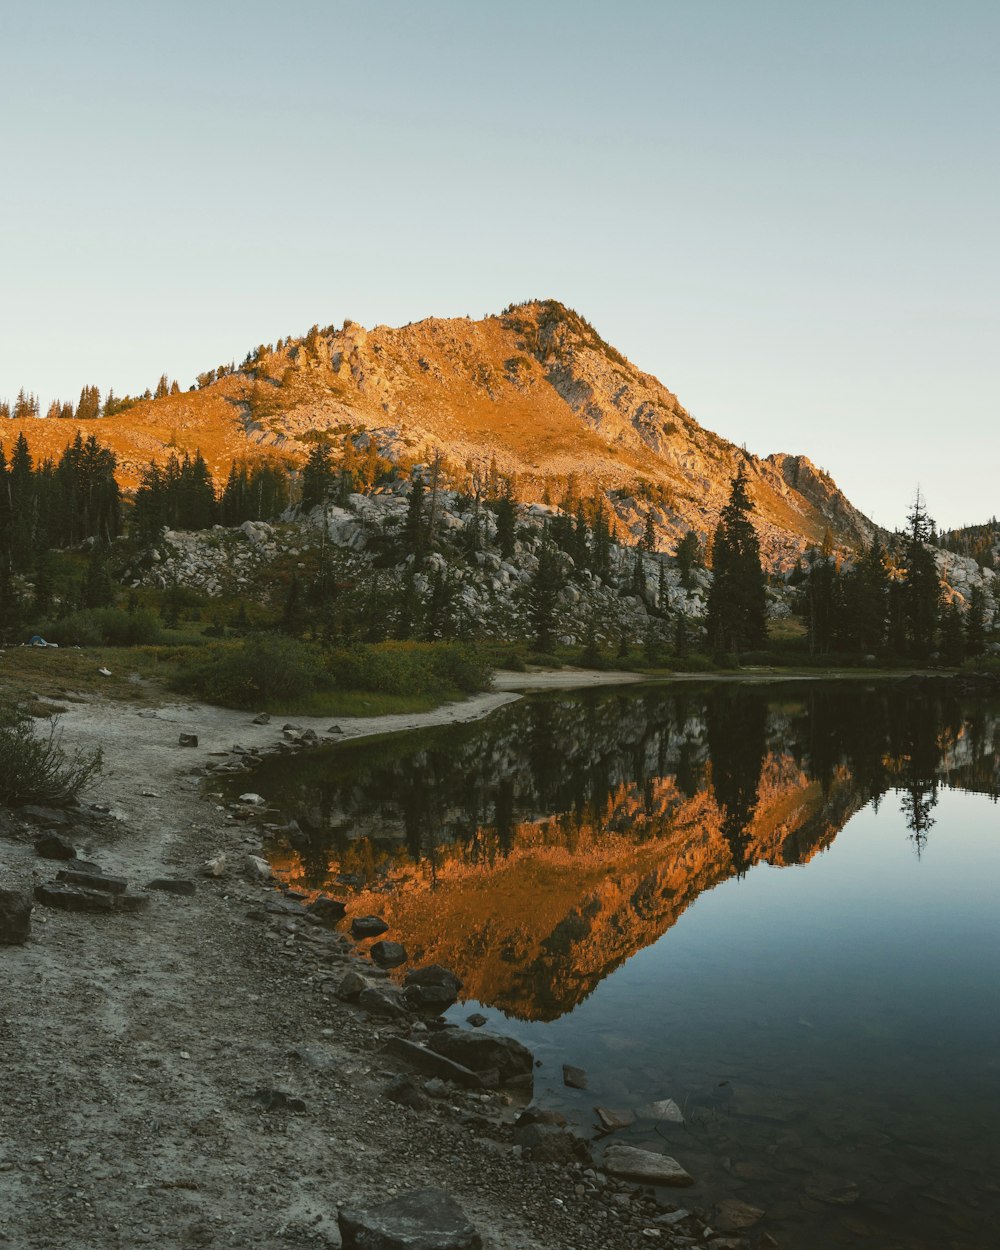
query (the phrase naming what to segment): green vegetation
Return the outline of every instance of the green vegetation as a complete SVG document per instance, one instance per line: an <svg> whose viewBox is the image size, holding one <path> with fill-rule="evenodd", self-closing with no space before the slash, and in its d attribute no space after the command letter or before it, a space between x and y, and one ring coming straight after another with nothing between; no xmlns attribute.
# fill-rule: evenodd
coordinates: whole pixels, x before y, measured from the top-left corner
<svg viewBox="0 0 1000 1250"><path fill-rule="evenodd" d="M212 703L235 708L321 714L347 714L347 704L358 705L361 693L397 698L425 706L488 688L491 678L488 662L470 647L454 644L388 643L327 651L319 645L277 635L265 635L239 642L209 645L191 653L171 679L176 688Z"/></svg>
<svg viewBox="0 0 1000 1250"><path fill-rule="evenodd" d="M0 709L0 803L11 805L33 803L62 805L72 802L93 780L102 768L102 757L100 747L93 754L75 753L69 756L62 747L60 734L55 721L50 721L47 735L36 735L30 711L25 705L13 704Z"/></svg>

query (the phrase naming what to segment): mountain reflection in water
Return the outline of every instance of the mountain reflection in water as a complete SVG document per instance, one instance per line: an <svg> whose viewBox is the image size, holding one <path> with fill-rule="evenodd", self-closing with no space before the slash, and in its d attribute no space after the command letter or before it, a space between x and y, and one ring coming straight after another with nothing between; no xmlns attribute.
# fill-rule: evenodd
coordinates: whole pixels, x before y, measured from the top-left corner
<svg viewBox="0 0 1000 1250"><path fill-rule="evenodd" d="M271 863L288 884L348 899L349 914L380 913L416 963L438 962L459 972L468 997L524 1020L554 1020L574 1008L629 957L658 940L703 892L764 862L779 867L803 864L828 847L855 811L898 791L915 855L927 845L940 784L997 796L1000 741L996 707L958 696L947 682L899 682L878 685L842 684L674 686L539 697L500 710L483 723L360 743L262 765L253 783L302 830L271 846Z"/></svg>

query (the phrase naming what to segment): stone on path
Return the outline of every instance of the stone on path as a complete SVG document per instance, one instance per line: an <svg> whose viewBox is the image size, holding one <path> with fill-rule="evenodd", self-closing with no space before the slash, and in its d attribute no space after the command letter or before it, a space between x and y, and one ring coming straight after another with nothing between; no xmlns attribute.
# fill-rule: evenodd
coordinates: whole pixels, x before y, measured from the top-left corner
<svg viewBox="0 0 1000 1250"><path fill-rule="evenodd" d="M62 881L54 881L35 887L34 895L36 900L46 906L62 910L90 912L134 912L149 906L149 896L145 894L136 894L125 892L117 894L110 893L100 887L75 885Z"/></svg>
<svg viewBox="0 0 1000 1250"><path fill-rule="evenodd" d="M676 1186L687 1186L694 1183L693 1177L672 1157L633 1147L615 1144L605 1150L603 1161L604 1170L614 1176L653 1185Z"/></svg>
<svg viewBox="0 0 1000 1250"><path fill-rule="evenodd" d="M156 890L190 897L196 893L196 887L194 881L188 879L174 878L157 878L147 883L146 890Z"/></svg>
<svg viewBox="0 0 1000 1250"><path fill-rule="evenodd" d="M23 945L28 939L30 935L32 904L27 896L17 891L0 889L0 945Z"/></svg>
<svg viewBox="0 0 1000 1250"><path fill-rule="evenodd" d="M42 836L35 841L34 846L37 855L42 858L64 861L75 859L78 855L75 847L58 835L51 833Z"/></svg>
<svg viewBox="0 0 1000 1250"><path fill-rule="evenodd" d="M366 1208L345 1207L340 1210L338 1220L344 1250L482 1250L482 1239L451 1195L439 1188L427 1188L408 1192L390 1201Z"/></svg>
<svg viewBox="0 0 1000 1250"><path fill-rule="evenodd" d="M340 982L335 992L337 997L344 1001L356 1000L368 986L368 981L357 972L352 970L347 972Z"/></svg>
<svg viewBox="0 0 1000 1250"><path fill-rule="evenodd" d="M82 872L72 869L62 869L57 874L57 881L92 889L100 890L110 894L119 895L123 894L127 891L128 883L125 878L97 873Z"/></svg>
<svg viewBox="0 0 1000 1250"><path fill-rule="evenodd" d="M225 852L221 852L205 861L202 866L202 871L204 875L217 878L225 874L227 863L227 858Z"/></svg>
<svg viewBox="0 0 1000 1250"><path fill-rule="evenodd" d="M198 747L198 737L196 734L188 733L181 733L178 740L181 747Z"/></svg>
<svg viewBox="0 0 1000 1250"><path fill-rule="evenodd" d="M368 985L359 995L357 1001L363 1009L373 1014L391 1017L403 1017L407 1014L406 1007L401 991L396 986L382 985Z"/></svg>

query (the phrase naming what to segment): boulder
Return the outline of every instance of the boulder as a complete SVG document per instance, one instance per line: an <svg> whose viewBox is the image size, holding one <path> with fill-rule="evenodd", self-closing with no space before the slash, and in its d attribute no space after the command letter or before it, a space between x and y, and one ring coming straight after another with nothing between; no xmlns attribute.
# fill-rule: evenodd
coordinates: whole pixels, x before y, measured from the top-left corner
<svg viewBox="0 0 1000 1250"><path fill-rule="evenodd" d="M566 1165L575 1162L591 1162L590 1150L586 1142L571 1132L555 1124L533 1123L516 1127L513 1134L513 1142L527 1151L534 1162Z"/></svg>
<svg viewBox="0 0 1000 1250"><path fill-rule="evenodd" d="M694 1181L688 1172L672 1157L629 1146L616 1144L606 1148L603 1159L603 1169L611 1175L645 1184L679 1187L692 1185Z"/></svg>
<svg viewBox="0 0 1000 1250"><path fill-rule="evenodd" d="M737 1198L726 1198L719 1202L713 1213L712 1224L722 1232L740 1232L752 1226L764 1217L765 1211Z"/></svg>
<svg viewBox="0 0 1000 1250"><path fill-rule="evenodd" d="M198 747L198 735L190 733L181 733L178 740L180 747Z"/></svg>
<svg viewBox="0 0 1000 1250"><path fill-rule="evenodd" d="M383 919L373 916L360 916L353 919L351 923L351 931L354 938L363 939L377 937L388 930L389 926Z"/></svg>
<svg viewBox="0 0 1000 1250"><path fill-rule="evenodd" d="M343 1001L351 1001L356 1000L369 984L365 978L355 971L348 971L342 979L336 990L336 996Z"/></svg>
<svg viewBox="0 0 1000 1250"><path fill-rule="evenodd" d="M478 1090L495 1087L499 1082L498 1073L476 1073L460 1064L410 1040L398 1037L390 1037L385 1044L385 1051L394 1057L402 1059L418 1070L426 1073L437 1079L448 1081L466 1088Z"/></svg>
<svg viewBox="0 0 1000 1250"><path fill-rule="evenodd" d="M482 1239L453 1198L444 1189L426 1188L408 1192L390 1201L366 1208L342 1207L337 1218L344 1250L482 1250Z"/></svg>
<svg viewBox="0 0 1000 1250"><path fill-rule="evenodd" d="M442 1013L456 1001L462 983L455 974L439 965L428 965L409 970L404 977L404 991L407 1001L414 1009Z"/></svg>
<svg viewBox="0 0 1000 1250"><path fill-rule="evenodd" d="M42 836L35 841L34 846L37 855L42 858L64 861L75 859L77 855L76 849L68 842L57 834L49 833Z"/></svg>
<svg viewBox="0 0 1000 1250"><path fill-rule="evenodd" d="M32 904L29 897L17 891L0 889L0 945L23 945L30 937Z"/></svg>
<svg viewBox="0 0 1000 1250"><path fill-rule="evenodd" d="M34 896L36 900L46 906L64 910L92 912L112 912L115 908L115 896L103 891L56 882L36 886Z"/></svg>
<svg viewBox="0 0 1000 1250"><path fill-rule="evenodd" d="M395 942L382 940L373 944L370 951L372 958L376 964L384 968L398 967L407 961L408 955L404 946Z"/></svg>
<svg viewBox="0 0 1000 1250"><path fill-rule="evenodd" d="M634 1123L635 1117L631 1111L620 1111L597 1105L594 1109L603 1129L610 1132L626 1128Z"/></svg>
<svg viewBox="0 0 1000 1250"><path fill-rule="evenodd" d="M385 1096L388 1100L411 1109L421 1111L428 1110L432 1104L431 1098L411 1081L405 1078L400 1078L388 1086L385 1091Z"/></svg>
<svg viewBox="0 0 1000 1250"><path fill-rule="evenodd" d="M334 899L324 895L319 895L306 909L318 920L326 925L333 925L340 921L346 915L346 904L342 901Z"/></svg>
<svg viewBox="0 0 1000 1250"><path fill-rule="evenodd" d="M497 1071L501 1081L532 1072L534 1061L532 1053L515 1039L483 1030L473 1032L457 1029L447 1029L434 1035L428 1043L430 1049L451 1059L476 1072Z"/></svg>
<svg viewBox="0 0 1000 1250"><path fill-rule="evenodd" d="M359 1005L365 1010L373 1014L394 1018L402 1017L407 1014L406 1005L401 992L397 987L388 985L368 985L359 995L357 1000Z"/></svg>

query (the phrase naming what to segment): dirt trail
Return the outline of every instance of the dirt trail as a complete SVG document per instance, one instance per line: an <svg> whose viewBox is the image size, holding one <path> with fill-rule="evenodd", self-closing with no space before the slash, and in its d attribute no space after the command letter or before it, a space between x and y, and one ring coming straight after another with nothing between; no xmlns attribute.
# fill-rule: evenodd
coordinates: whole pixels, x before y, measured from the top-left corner
<svg viewBox="0 0 1000 1250"><path fill-rule="evenodd" d="M293 920L264 923L247 915L274 889L249 878L246 857L259 849L259 835L199 792L207 752L273 745L281 736L281 719L259 727L245 714L186 704L151 710L94 700L73 706L61 720L67 748L103 746L107 768L87 799L109 810L103 817L87 812L66 833L82 855L139 887L164 874L197 878L197 893L189 898L151 892L148 909L136 915L94 915L35 908L32 939L23 947L0 947L0 1245L17 1250L125 1250L139 1246L281 1248L302 1245L338 1246L337 1208L381 1200L415 1186L437 1184L453 1192L492 1250L691 1245L667 1230L644 1233L657 1208L609 1198L616 1185L583 1194L580 1166L530 1163L513 1150L507 1095L452 1092L418 1111L385 1100L385 1088L404 1068L379 1052L385 1037L410 1026L378 1021L336 998L332 988L354 958L341 936ZM34 855L38 826L0 811L0 884L29 890L60 867ZM339 720L344 737L477 718L519 695L498 691L421 716ZM305 1101L304 1112L265 1110L252 1097L259 1088L280 1088ZM202 861L221 850L231 867L218 881L199 875ZM294 719L325 737L330 720ZM197 749L178 746L181 731L198 734ZM314 1047L310 1062L293 1052Z"/></svg>

